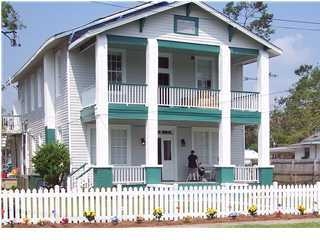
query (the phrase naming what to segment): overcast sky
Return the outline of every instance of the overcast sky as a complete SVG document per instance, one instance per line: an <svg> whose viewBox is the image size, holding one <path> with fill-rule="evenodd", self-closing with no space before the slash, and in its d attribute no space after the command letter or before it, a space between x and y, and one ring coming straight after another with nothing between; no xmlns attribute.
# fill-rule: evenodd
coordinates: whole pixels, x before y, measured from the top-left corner
<svg viewBox="0 0 320 240"><path fill-rule="evenodd" d="M54 34L86 23L94 19L102 17L136 4L135 2L109 2L106 4L95 2L13 2L12 5L20 15L27 28L19 32L20 39L22 46L18 47L12 48L6 38L2 37L2 81L6 81L11 76L25 63L40 46L44 41ZM315 22L315 24L304 24L281 21L274 21L273 25L276 32L272 37L272 42L283 49L283 55L271 60L270 65L270 71L278 76L270 79L270 93L287 91L297 80L293 72L300 64L319 64L320 49L319 45L320 33L320 2L268 2L270 10L277 19L297 20ZM7 88L3 93L3 104L7 109L11 109L12 102L16 99L16 93L14 88ZM256 66L247 66L244 76L256 78ZM255 90L256 86L256 81L245 81L244 87L248 90ZM210 5L221 11L226 2L209 2ZM311 29L313 30L291 29L282 28L285 27ZM272 98L276 96L286 94L285 93L271 94Z"/></svg>

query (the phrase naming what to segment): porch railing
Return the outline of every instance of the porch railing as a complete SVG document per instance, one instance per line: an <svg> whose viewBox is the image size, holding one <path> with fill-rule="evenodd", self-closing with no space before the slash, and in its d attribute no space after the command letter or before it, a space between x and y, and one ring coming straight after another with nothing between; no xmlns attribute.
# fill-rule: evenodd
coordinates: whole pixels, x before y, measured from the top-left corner
<svg viewBox="0 0 320 240"><path fill-rule="evenodd" d="M133 104L145 104L146 102L146 85L130 84L117 84L111 83L113 84L109 84L109 103L114 103Z"/></svg>
<svg viewBox="0 0 320 240"><path fill-rule="evenodd" d="M108 99L109 103L130 104L145 104L146 102L146 85L142 84L120 84L110 83L108 87ZM96 98L95 100L96 91L95 87L91 87L84 90L81 94L81 99L82 107L84 108L95 104Z"/></svg>
<svg viewBox="0 0 320 240"><path fill-rule="evenodd" d="M254 111L258 111L259 105L259 94L258 92L238 91L232 91L231 94L231 108L234 109L239 110Z"/></svg>
<svg viewBox="0 0 320 240"><path fill-rule="evenodd" d="M113 180L113 184L130 184L145 183L145 171L144 167L140 166L113 166L112 171Z"/></svg>
<svg viewBox="0 0 320 240"><path fill-rule="evenodd" d="M22 129L21 116L17 115L9 115L5 116L2 116L2 132L5 133L13 133L11 134L17 133L21 133L22 131Z"/></svg>
<svg viewBox="0 0 320 240"><path fill-rule="evenodd" d="M258 182L259 180L259 172L257 167L250 167L240 166L236 166L234 170L235 180L235 182L247 182L245 183L254 182Z"/></svg>
<svg viewBox="0 0 320 240"><path fill-rule="evenodd" d="M188 107L211 108L219 108L219 91L217 90L206 89L186 88L159 86L158 93L158 104L164 106L175 106Z"/></svg>

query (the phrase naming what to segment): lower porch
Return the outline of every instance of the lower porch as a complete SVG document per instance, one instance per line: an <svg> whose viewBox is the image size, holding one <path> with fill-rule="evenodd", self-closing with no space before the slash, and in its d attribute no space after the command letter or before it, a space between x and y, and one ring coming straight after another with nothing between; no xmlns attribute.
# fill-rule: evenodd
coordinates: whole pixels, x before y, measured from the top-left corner
<svg viewBox="0 0 320 240"><path fill-rule="evenodd" d="M194 150L204 170L203 176L193 181L199 184L213 184L223 182L223 179L228 179L232 182L241 183L259 183L259 168L255 166L249 167L244 167L245 133L245 125L241 124L232 124L231 131L231 165L227 167L223 167L219 165L219 124L210 122L174 121L159 121L158 130L158 145L153 147L158 151L157 160L157 165L148 167L146 159L146 120L109 120L109 147L108 151L111 164L104 167L96 165L96 129L95 122L85 123L87 146L89 161L73 171L70 180L73 186L80 184L83 186L110 186L119 184L128 185L163 184L179 183L182 184L191 184L187 179L188 175L188 157L191 150Z"/></svg>

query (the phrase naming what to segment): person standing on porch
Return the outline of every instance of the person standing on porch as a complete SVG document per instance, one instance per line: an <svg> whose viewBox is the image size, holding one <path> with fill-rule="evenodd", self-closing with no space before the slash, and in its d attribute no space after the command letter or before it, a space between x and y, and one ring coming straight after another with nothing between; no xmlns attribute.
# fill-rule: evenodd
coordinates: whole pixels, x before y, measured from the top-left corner
<svg viewBox="0 0 320 240"><path fill-rule="evenodd" d="M187 181L198 180L198 158L196 154L195 156L195 151L193 150L191 150L191 154L188 157L188 174Z"/></svg>

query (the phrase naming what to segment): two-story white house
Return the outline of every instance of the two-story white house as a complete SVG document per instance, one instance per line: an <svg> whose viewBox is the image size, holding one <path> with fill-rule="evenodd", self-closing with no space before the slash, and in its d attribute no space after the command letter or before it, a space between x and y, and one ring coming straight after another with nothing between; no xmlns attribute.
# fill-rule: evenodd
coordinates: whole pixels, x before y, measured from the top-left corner
<svg viewBox="0 0 320 240"><path fill-rule="evenodd" d="M99 19L79 28L57 34L48 39L12 78L12 83L18 83L18 89L22 121L25 125L24 144L20 159L23 174L27 173L26 169L31 168L31 158L38 144L60 140L70 148L71 164L69 183L73 186L81 181L93 186L109 186L120 183L129 184L157 184L163 182L184 182L187 177L187 158L191 149L195 150L200 162L208 169L207 179L220 183L240 181L254 181L264 184L272 183L272 168L270 164L269 135L269 59L282 53L281 49L251 32L204 3L198 2L148 2L127 10ZM243 168L245 125L259 125L259 159L257 168ZM257 88L255 92L243 91L243 65L257 62ZM213 167L216 173L210 174Z"/></svg>

